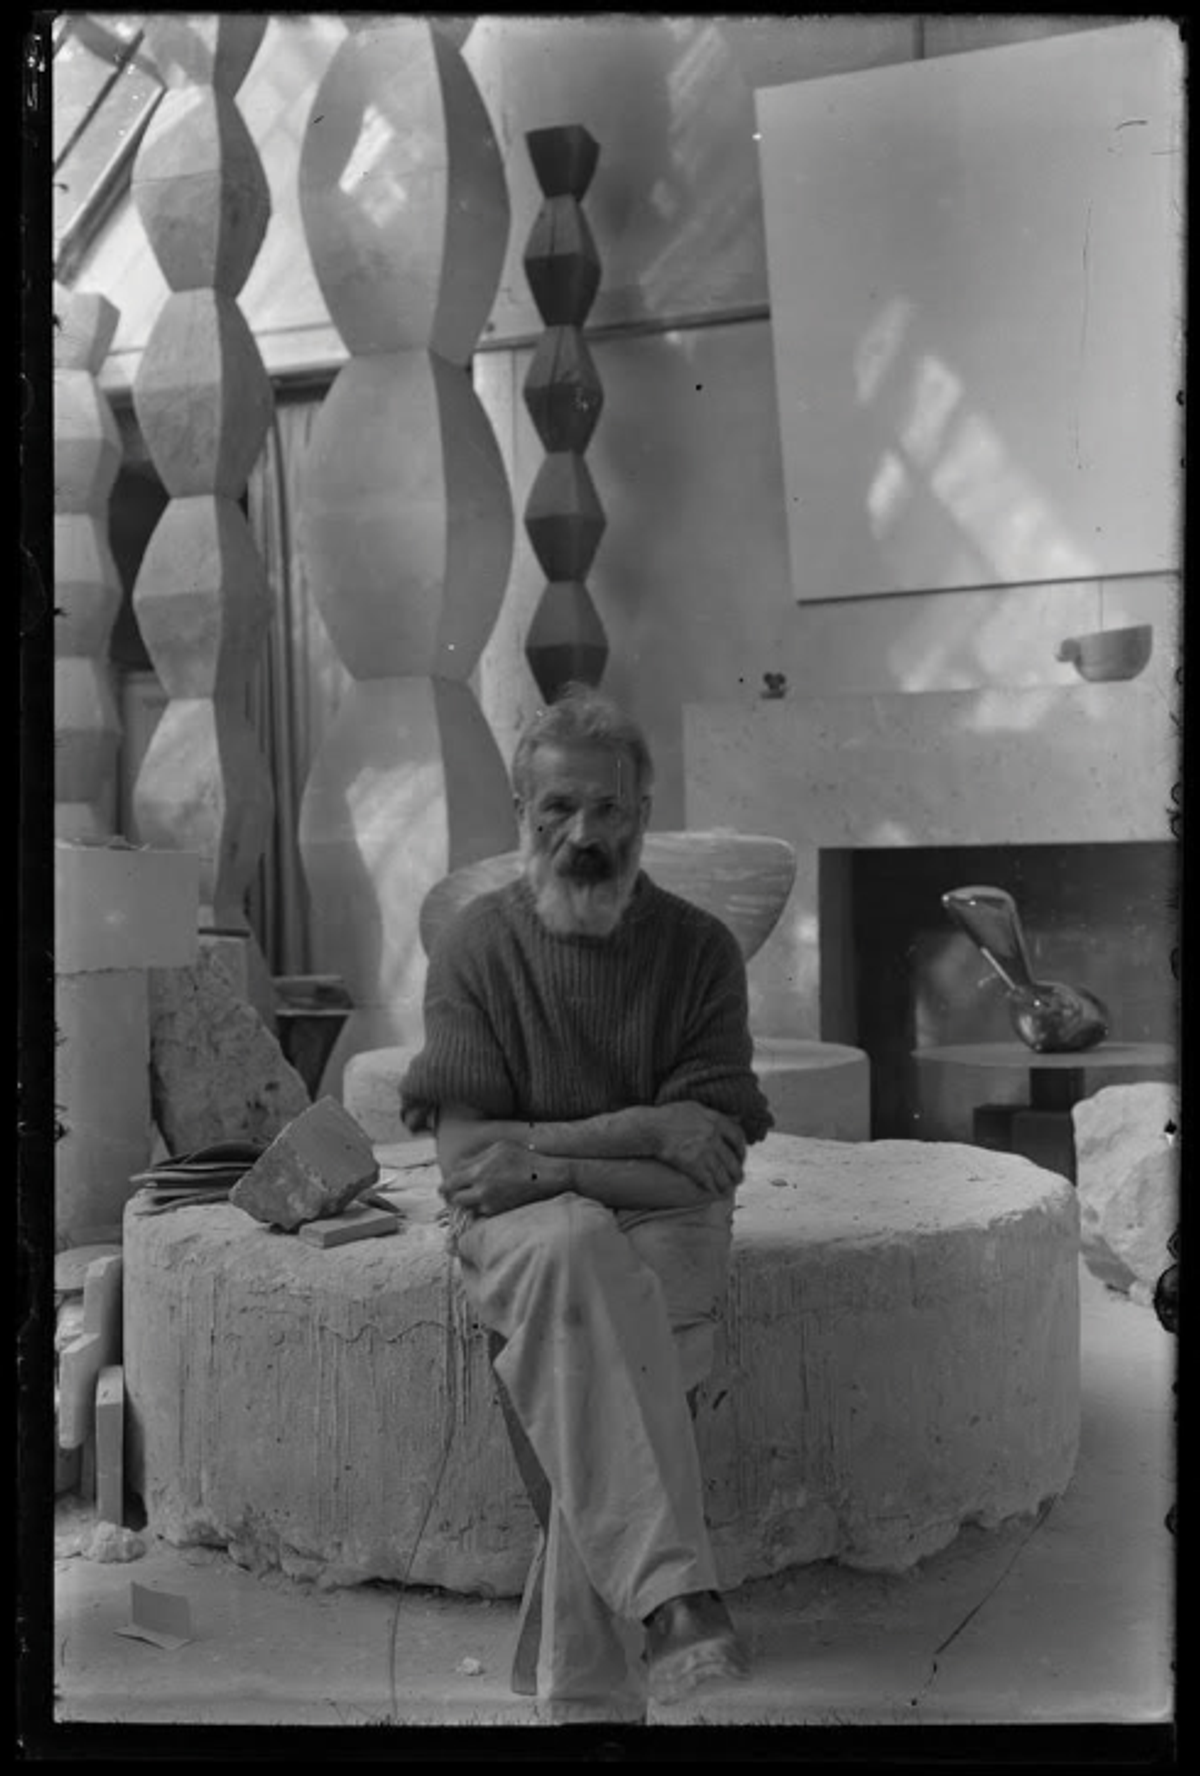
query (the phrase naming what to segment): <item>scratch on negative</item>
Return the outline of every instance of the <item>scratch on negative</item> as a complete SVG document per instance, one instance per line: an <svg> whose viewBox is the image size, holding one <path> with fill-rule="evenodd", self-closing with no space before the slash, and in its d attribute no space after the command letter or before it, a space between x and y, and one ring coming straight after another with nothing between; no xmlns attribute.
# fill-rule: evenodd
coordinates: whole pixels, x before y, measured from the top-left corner
<svg viewBox="0 0 1200 1776"><path fill-rule="evenodd" d="M933 1651L930 1674L921 1690L922 1696L937 1678L939 1657L964 1630L1004 1582L1029 1543L1043 1525L1056 1500L1052 1497L1045 1501L1039 1510L1032 1525L1017 1547L1001 1572L979 1601L971 1608L953 1630Z"/></svg>
<svg viewBox="0 0 1200 1776"><path fill-rule="evenodd" d="M1089 311L1089 272L1090 232L1093 204L1089 201L1086 214L1082 257L1084 278L1083 301L1079 350L1078 380L1081 391ZM1079 427L1079 395L1077 391L1074 429L1077 466L1082 468Z"/></svg>

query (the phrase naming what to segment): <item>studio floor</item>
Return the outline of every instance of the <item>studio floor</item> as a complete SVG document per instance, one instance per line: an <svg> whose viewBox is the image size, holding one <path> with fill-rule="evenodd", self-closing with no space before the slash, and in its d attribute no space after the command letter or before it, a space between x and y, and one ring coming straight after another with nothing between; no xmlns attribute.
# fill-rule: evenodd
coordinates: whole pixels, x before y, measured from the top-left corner
<svg viewBox="0 0 1200 1776"><path fill-rule="evenodd" d="M867 1574L823 1563L746 1585L728 1599L753 1651L750 1682L651 1713L650 1724L808 1725L1166 1723L1173 1717L1174 1540L1163 1524L1173 1497L1175 1343L1148 1309L1110 1291L1082 1270L1083 1426L1077 1469L1068 1491L1040 1518L987 1532L969 1527L944 1551L903 1575ZM175 1549L150 1538L146 1556L130 1564L99 1564L68 1551L88 1519L78 1500L66 1499L56 1514L54 1681L56 1722L226 1726L519 1726L537 1723L536 1707L507 1688L517 1604L379 1586L324 1592L275 1574L254 1577L217 1549ZM130 1619L130 1581L187 1596L193 1629L190 1643L171 1652L116 1632Z"/></svg>

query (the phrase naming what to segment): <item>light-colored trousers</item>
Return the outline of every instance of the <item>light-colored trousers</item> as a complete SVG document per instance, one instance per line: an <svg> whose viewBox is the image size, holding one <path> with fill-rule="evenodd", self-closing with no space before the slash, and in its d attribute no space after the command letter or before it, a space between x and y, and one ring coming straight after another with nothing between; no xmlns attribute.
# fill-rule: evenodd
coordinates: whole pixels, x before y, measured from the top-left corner
<svg viewBox="0 0 1200 1776"><path fill-rule="evenodd" d="M614 1211L572 1192L473 1222L457 1236L463 1286L480 1320L507 1340L495 1366L550 1484L553 1499L545 1552L538 1696L551 1720L637 1719L646 1711L645 1680L640 1666L641 1622L657 1605L678 1594L718 1588L704 1516L702 1479L686 1395L712 1368L714 1330L726 1294L733 1205L727 1198L688 1209Z"/></svg>

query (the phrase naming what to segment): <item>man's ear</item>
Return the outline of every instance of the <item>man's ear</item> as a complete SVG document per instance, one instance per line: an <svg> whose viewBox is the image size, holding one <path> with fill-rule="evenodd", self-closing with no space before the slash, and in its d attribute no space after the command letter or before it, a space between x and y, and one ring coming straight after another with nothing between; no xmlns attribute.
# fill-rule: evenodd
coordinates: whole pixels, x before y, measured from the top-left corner
<svg viewBox="0 0 1200 1776"><path fill-rule="evenodd" d="M644 834L648 827L652 809L652 795L646 794L641 797L639 809L639 831Z"/></svg>

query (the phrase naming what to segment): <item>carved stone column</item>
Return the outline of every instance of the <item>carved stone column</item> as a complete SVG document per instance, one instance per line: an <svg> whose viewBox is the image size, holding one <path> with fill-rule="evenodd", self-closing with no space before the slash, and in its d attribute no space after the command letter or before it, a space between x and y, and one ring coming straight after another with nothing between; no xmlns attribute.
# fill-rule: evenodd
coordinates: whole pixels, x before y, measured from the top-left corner
<svg viewBox="0 0 1200 1776"><path fill-rule="evenodd" d="M315 272L333 321L351 354L326 397L312 434L302 513L311 583L329 633L354 680L309 776L301 809L300 844L310 890L317 966L346 980L356 1005L330 1060L325 1089L332 1089L347 1055L418 1032L425 963L418 931L418 908L431 885L460 864L511 848L515 826L505 765L468 683L507 589L513 530L511 498L500 452L470 379L469 360L498 288L510 222L501 160L482 100L450 34L426 21L403 16L355 25L333 59L315 97L300 161L301 210Z"/></svg>
<svg viewBox="0 0 1200 1776"><path fill-rule="evenodd" d="M534 130L525 136L544 200L531 232L524 257L527 280L546 329L538 343L524 386L525 403L547 454L529 491L524 526L548 582L527 635L526 657L543 696L549 702L570 679L598 685L609 653L605 633L585 583L606 522L583 455L599 417L604 395L581 329L600 285L600 263L581 201L593 176L600 149L584 127L573 125Z"/></svg>
<svg viewBox="0 0 1200 1776"><path fill-rule="evenodd" d="M122 456L116 420L96 381L115 332L120 311L103 297L54 287L54 364L53 393L55 540L55 832L59 838L93 838L112 833L111 804L120 727L107 658L109 636L120 605L121 590L108 536L108 504Z"/></svg>
<svg viewBox="0 0 1200 1776"><path fill-rule="evenodd" d="M261 160L234 98L266 31L265 17L208 14L147 16L146 43L169 86L137 154L131 194L170 291L148 343L133 387L134 406L150 455L170 498L146 550L132 597L146 647L170 699L150 742L135 786L134 811L140 839L200 854L200 923L248 934L244 897L264 845L272 804L271 780L247 714L247 692L272 610L264 567L239 502L271 421L273 394L258 348L237 301L266 232L271 203ZM261 984L265 969L255 943L249 940L250 979Z"/></svg>

